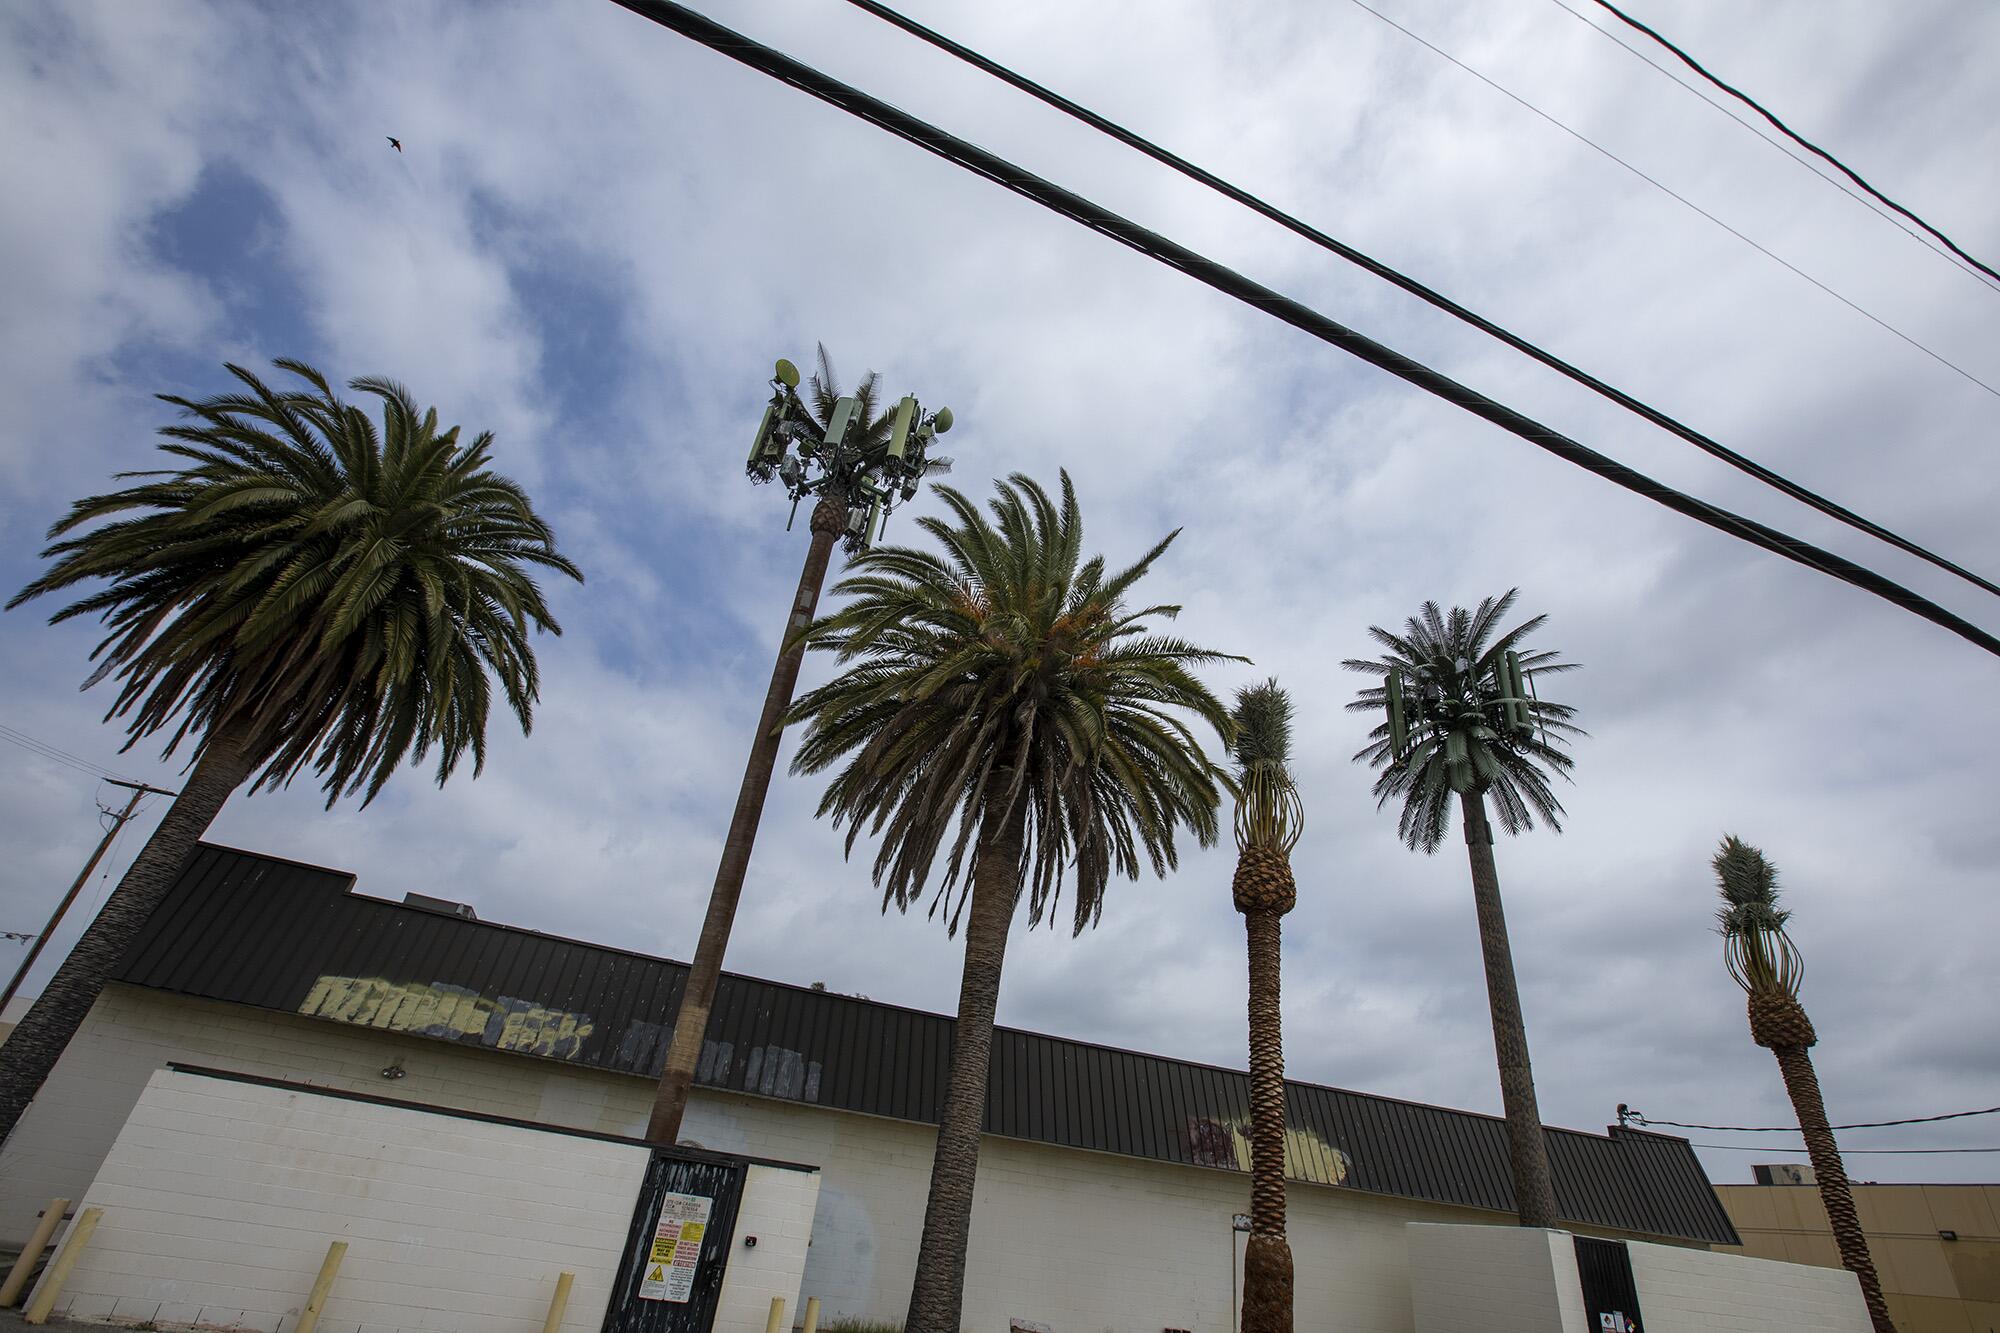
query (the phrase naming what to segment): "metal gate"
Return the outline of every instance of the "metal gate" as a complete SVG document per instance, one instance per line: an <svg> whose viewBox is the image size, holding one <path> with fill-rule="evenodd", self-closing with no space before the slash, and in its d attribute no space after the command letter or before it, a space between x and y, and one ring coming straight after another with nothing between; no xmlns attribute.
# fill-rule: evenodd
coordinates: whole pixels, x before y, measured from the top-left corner
<svg viewBox="0 0 2000 1333"><path fill-rule="evenodd" d="M1628 1250L1623 1242L1576 1236L1574 1241L1588 1327L1599 1333L1640 1333L1639 1303Z"/></svg>
<svg viewBox="0 0 2000 1333"><path fill-rule="evenodd" d="M740 1161L655 1148L639 1192L632 1223L603 1326L604 1333L710 1333L722 1283L746 1168Z"/></svg>

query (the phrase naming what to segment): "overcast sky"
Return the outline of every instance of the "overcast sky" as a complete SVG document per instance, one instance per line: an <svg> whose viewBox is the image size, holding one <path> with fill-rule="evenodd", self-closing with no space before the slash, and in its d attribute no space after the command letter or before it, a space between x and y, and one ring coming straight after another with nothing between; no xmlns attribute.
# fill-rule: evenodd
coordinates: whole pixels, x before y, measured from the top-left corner
<svg viewBox="0 0 2000 1333"><path fill-rule="evenodd" d="M497 432L496 465L528 485L590 583L551 589L566 634L539 643L545 690L531 738L496 728L485 774L439 788L412 769L365 811L300 789L232 800L213 840L356 871L361 892L466 899L486 918L685 958L691 950L806 534L740 472L774 358L828 345L841 371L955 410L953 483L983 494L994 475L1074 473L1092 549L1126 560L1173 527L1185 530L1144 591L1185 604L1184 633L1255 662L1212 675L1218 691L1275 673L1296 695L1306 828L1284 954L1287 1063L1292 1077L1489 1112L1500 1108L1463 843L1410 853L1352 761L1369 721L1343 712L1368 627L1517 586L1547 645L1586 665L1561 683L1583 726L1565 831L1502 840L1498 856L1545 1121L1597 1130L1622 1101L1664 1120L1777 1125L1790 1116L1772 1057L1754 1046L1711 930L1711 850L1725 830L1761 845L1782 871L1835 1122L1921 1115L2000 1103L1995 659L1906 613L1646 503L1251 310L600 0L544 5L9 4L0 15L0 404L0 586L32 578L43 531L71 499L154 461L155 394L221 391L223 362L302 357L339 379L387 373L466 428ZM1355 4L909 4L913 14L1225 175L1753 457L1988 576L2000 575L2000 398ZM1800 508L1451 320L842 4L714 2L714 16L1162 230L1637 467L1863 561L1997 630L2000 604ZM1548 0L1382 0L1383 12L1975 378L2000 386L2000 290L1966 274ZM2000 9L1981 3L1643 2L1635 10L1983 258L2000 267ZM1001 1022L1242 1068L1244 942L1222 849L1187 856L1169 881L1115 882L1095 933L1023 932L1010 952ZM767 810L728 966L949 1013L961 952L935 921L880 915L865 856L845 864L810 780L780 779ZM48 604L0 615L0 720L115 772L173 786L181 768L100 721L109 692L78 693L94 628L45 626ZM112 788L13 746L0 746L0 927L34 930L88 854ZM1853 1156L1857 1179L1994 1179L2000 1156ZM1847 1147L2000 1146L2000 1117L1843 1135ZM157 819L151 806L82 901L93 907ZM1704 1152L1718 1182L1784 1153Z"/></svg>

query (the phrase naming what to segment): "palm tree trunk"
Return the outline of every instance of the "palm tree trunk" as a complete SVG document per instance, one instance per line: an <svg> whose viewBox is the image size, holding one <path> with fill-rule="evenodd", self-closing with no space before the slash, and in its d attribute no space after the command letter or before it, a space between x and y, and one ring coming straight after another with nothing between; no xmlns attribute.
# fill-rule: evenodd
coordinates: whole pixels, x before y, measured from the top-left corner
<svg viewBox="0 0 2000 1333"><path fill-rule="evenodd" d="M834 543L847 526L848 509L831 495L817 503L810 520L811 539L743 777L646 1130L646 1139L670 1144L678 1139L733 923L780 746L784 716L791 702L805 649L801 634L812 622Z"/></svg>
<svg viewBox="0 0 2000 1333"><path fill-rule="evenodd" d="M1285 1114L1281 1014L1281 916L1277 911L1259 910L1245 912L1249 966L1249 1015L1252 1179L1251 1231L1245 1247L1241 1333L1292 1333L1294 1272L1292 1255L1285 1235L1286 1205L1284 1170Z"/></svg>
<svg viewBox="0 0 2000 1333"><path fill-rule="evenodd" d="M1856 1275L1876 1333L1895 1333L1856 1209L1834 1135L1829 1124L1809 1052L1802 1046L1792 1045L1773 1048L1798 1120L1843 1266Z"/></svg>
<svg viewBox="0 0 2000 1333"><path fill-rule="evenodd" d="M986 1098L992 1036L1005 951L1019 889L1020 864L1027 807L1024 797L1003 814L999 808L1002 796L989 799L974 875L960 996L925 1217L905 1333L959 1333L970 1220Z"/></svg>
<svg viewBox="0 0 2000 1333"><path fill-rule="evenodd" d="M231 794L246 780L255 766L239 734L221 732L209 735L201 757L155 831L32 1007L0 1048L0 1142L12 1133L31 1100L36 1096L106 984L180 874L199 841Z"/></svg>
<svg viewBox="0 0 2000 1333"><path fill-rule="evenodd" d="M1522 1227L1555 1227L1556 1209L1550 1166L1538 1110L1529 1052L1492 849L1492 833L1480 792L1468 791L1460 794L1480 934L1517 1210Z"/></svg>

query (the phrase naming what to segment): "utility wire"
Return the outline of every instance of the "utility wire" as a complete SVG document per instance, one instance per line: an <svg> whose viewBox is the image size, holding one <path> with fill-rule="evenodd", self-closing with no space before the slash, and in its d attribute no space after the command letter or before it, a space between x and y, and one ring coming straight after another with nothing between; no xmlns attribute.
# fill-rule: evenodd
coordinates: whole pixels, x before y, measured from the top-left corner
<svg viewBox="0 0 2000 1333"><path fill-rule="evenodd" d="M1951 252L1993 280L2000 282L2000 273L1966 252L1948 237L1915 213L1883 194L1838 159L1796 133L1775 115L1745 93L1717 77L1659 32L1627 14L1606 0L1595 0L1599 5L1623 22L1650 37L1710 83L1748 106L1780 132L1809 152L1829 163L1868 194L1914 223L1949 248Z"/></svg>
<svg viewBox="0 0 2000 1333"><path fill-rule="evenodd" d="M942 130L670 0L615 0L620 6L876 126L1345 351L1606 480L1739 539L1874 594L2000 657L2000 639L1914 592L1852 561L1672 488L1204 256Z"/></svg>
<svg viewBox="0 0 2000 1333"><path fill-rule="evenodd" d="M119 777L89 760L48 743L4 723L0 723L0 739L30 751L44 758L101 779Z"/></svg>
<svg viewBox="0 0 2000 1333"><path fill-rule="evenodd" d="M1863 194L1856 191L1803 155L1782 142L1643 51L1587 17L1565 0L1550 0L1553 4L1602 37L1628 53L1816 177L1916 241L1929 252L1971 278L1982 291L2000 295L2000 288L1984 280L1973 265L1961 260Z"/></svg>
<svg viewBox="0 0 2000 1333"><path fill-rule="evenodd" d="M1819 511L1962 578L1988 592L2000 596L1999 585L1794 482L1487 319L1446 296L1176 154L962 44L915 21L876 0L848 0L852 4L1220 194L1498 340L1723 461Z"/></svg>
<svg viewBox="0 0 2000 1333"><path fill-rule="evenodd" d="M1356 5L1466 72L1703 217L1861 315L1992 395L2000 398L2000 390L1847 297L1636 166L1576 130L1362 0L1350 0Z"/></svg>
<svg viewBox="0 0 2000 1333"><path fill-rule="evenodd" d="M1838 1154L1844 1157L1851 1155L1919 1155L1942 1154L1977 1154L2000 1153L2000 1146L1990 1147L1875 1149L1860 1149L1838 1148ZM1697 1148L1785 1155L1807 1155L1805 1148L1775 1148L1763 1145L1729 1145L1691 1142L1689 1146Z"/></svg>
<svg viewBox="0 0 2000 1333"><path fill-rule="evenodd" d="M1644 1125L1661 1125L1693 1129L1736 1132L1780 1132L1796 1134L1800 1132L1798 1126L1749 1126L1708 1124L1651 1119L1637 1112L1621 1112L1621 1119ZM1927 1116L1826 1126L1834 1130L1886 1127L1935 1122L2000 1113L2000 1106Z"/></svg>

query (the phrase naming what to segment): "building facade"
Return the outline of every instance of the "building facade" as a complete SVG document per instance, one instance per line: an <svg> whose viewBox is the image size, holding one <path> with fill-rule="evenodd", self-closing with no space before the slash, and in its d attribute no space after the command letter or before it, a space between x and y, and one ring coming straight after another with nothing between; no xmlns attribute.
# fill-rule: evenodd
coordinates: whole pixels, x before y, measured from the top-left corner
<svg viewBox="0 0 2000 1333"><path fill-rule="evenodd" d="M625 1136L642 1131L686 969L681 964L477 920L451 906L399 904L355 894L350 875L264 856L204 845L0 1156L0 1239L23 1237L49 1197L81 1197L153 1072L171 1061ZM1014 1320L1068 1329L1231 1330L1240 1257L1234 1217L1248 1206L1247 1086L1242 1073L1002 1028L996 1035L966 1286L966 1327L1005 1329ZM705 1149L815 1165L821 1181L801 1296L819 1296L828 1316L900 1319L914 1270L951 1025L946 1017L751 978L724 976L683 1135ZM1407 1333L1413 1328L1406 1223L1509 1223L1512 1204L1502 1124L1495 1118L1297 1082L1287 1086L1287 1159L1299 1326ZM1584 1233L1707 1248L1739 1241L1685 1140L1624 1129L1601 1134L1547 1130L1564 1225Z"/></svg>
<svg viewBox="0 0 2000 1333"><path fill-rule="evenodd" d="M2000 1185L1854 1184L1850 1187L1891 1315L1901 1333L2000 1333ZM1715 1186L1743 1241L1730 1252L1824 1267L1839 1267L1840 1261L1828 1219L1814 1183Z"/></svg>

